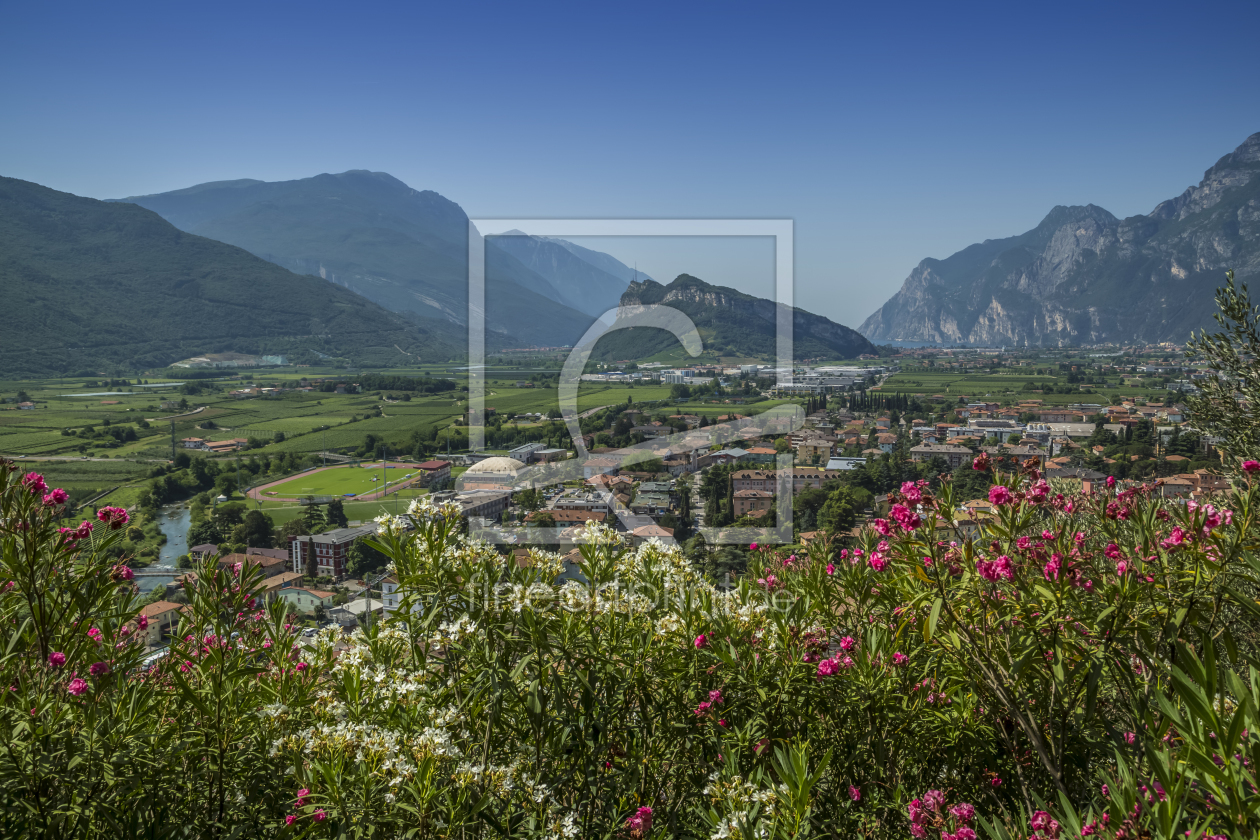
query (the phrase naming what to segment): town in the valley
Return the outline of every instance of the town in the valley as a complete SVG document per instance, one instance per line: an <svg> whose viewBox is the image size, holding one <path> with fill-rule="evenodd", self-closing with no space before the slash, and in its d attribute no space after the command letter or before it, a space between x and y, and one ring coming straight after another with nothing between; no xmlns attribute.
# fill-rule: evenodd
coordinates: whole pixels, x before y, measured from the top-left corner
<svg viewBox="0 0 1260 840"><path fill-rule="evenodd" d="M1053 486L1089 491L1111 475L1125 486L1154 481L1161 496L1198 501L1226 488L1212 440L1195 432L1182 400L1208 372L1173 345L1076 349L889 348L879 357L778 368L764 361L675 367L658 361L590 364L582 378L576 443L556 407L555 385L564 348L528 349L488 367L482 448L469 448L466 372L436 367L412 375L297 371L283 359L194 359L200 378L105 383L13 382L0 407L0 450L66 477L82 508L121 503L133 511L132 562L150 593L148 641L157 657L184 609L182 589L204 557L259 567L267 599L283 599L312 635L320 625L351 629L397 610L400 598L383 556L367 545L382 514L400 516L417 497L458 503L475 535L495 541L506 563L529 563L532 550L558 551L574 576L584 527L591 521L615 528L633 545L652 540L678 545L699 568L731 581L746 565L747 547L722 538L732 528L775 529L783 510L791 510L791 527L770 532L801 547L819 539L845 544L869 518L887 513L887 493L906 481L952 479L960 510L950 539L969 539L993 512L981 484L970 480L972 460L980 454L1036 466ZM791 428L757 425L756 417L794 407Z"/></svg>

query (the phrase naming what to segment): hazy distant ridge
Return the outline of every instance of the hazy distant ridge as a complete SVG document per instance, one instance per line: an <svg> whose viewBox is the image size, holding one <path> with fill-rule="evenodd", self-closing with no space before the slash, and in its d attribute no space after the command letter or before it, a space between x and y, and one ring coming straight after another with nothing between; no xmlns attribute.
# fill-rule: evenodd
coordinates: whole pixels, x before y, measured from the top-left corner
<svg viewBox="0 0 1260 840"><path fill-rule="evenodd" d="M456 203L430 190L416 190L386 173L356 170L284 182L245 180L216 182L165 193L121 199L152 209L182 229L242 247L256 255L296 271L319 274L390 309L465 326L467 319L467 255L468 217ZM526 239L503 246L504 237L492 237L486 246L486 319L492 342L553 345L571 343L590 325L601 306L614 305L625 285L607 270L621 264L606 255L593 256L549 241ZM527 266L513 251L533 261Z"/></svg>

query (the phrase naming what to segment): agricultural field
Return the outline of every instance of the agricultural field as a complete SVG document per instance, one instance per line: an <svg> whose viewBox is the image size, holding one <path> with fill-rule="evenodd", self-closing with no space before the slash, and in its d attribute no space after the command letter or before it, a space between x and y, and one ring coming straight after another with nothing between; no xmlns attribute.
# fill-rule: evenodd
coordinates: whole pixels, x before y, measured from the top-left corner
<svg viewBox="0 0 1260 840"><path fill-rule="evenodd" d="M70 492L72 501L79 505L108 491L108 495L99 499L97 504L132 504L144 485L151 465L123 460L95 461L67 460L47 461L30 458L22 458L22 469L36 471L43 474L49 486L63 488Z"/></svg>
<svg viewBox="0 0 1260 840"><path fill-rule="evenodd" d="M880 391L932 396L983 398L1039 399L1048 405L1064 405L1081 402L1110 403L1121 393L1133 393L1134 389L1122 386L1118 379L1105 385L1097 384L1071 386L1074 390L1069 393L1042 393L1042 385L1067 386L1067 381L1061 377L1028 373L975 373L941 372L913 369L890 376L881 384Z"/></svg>
<svg viewBox="0 0 1260 840"><path fill-rule="evenodd" d="M297 374L291 371L257 371L238 377L226 372L222 379L111 384L61 379L0 382L0 456L109 458L141 462L166 461L182 449L182 439L194 437L211 441L247 438L251 452L298 455L326 451L354 453L370 434L388 446L390 456L411 457L419 440L432 441L439 432L465 419L468 393L458 390L436 394L410 394L410 400L390 391L349 394L288 390L275 395L238 399L228 392L248 384L288 387L296 384ZM579 388L578 407L581 411L633 401L648 408L713 416L733 412L756 414L782 402L672 404L670 386L585 383ZM556 376L554 368L489 370L485 404L506 420L523 413L547 413L558 408L555 385L516 389L515 381L537 373ZM457 368L439 365L387 373L445 377L461 381L465 374ZM304 368L301 375L318 378L323 375L352 382L357 374ZM16 409L19 394L35 403L35 410ZM161 402L186 400L187 408L161 408ZM364 492L351 487L343 492Z"/></svg>

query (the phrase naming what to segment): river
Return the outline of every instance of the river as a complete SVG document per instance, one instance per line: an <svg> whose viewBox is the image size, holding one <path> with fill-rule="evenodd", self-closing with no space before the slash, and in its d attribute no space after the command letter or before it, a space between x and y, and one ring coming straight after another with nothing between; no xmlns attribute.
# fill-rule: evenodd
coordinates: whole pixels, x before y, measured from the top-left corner
<svg viewBox="0 0 1260 840"><path fill-rule="evenodd" d="M167 542L162 546L159 561L145 569L146 574L137 575L135 581L141 593L147 593L174 580L176 573L176 558L188 552L187 537L190 526L191 513L187 507L177 505L165 507L160 510L158 520L160 528L167 538ZM163 571L169 567L171 575L146 573Z"/></svg>

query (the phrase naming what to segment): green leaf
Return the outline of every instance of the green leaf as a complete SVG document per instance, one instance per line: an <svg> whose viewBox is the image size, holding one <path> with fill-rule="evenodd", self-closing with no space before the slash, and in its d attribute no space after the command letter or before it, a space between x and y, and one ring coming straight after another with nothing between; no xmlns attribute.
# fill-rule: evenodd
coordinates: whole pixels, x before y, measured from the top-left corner
<svg viewBox="0 0 1260 840"><path fill-rule="evenodd" d="M930 640L931 636L934 635L936 626L943 606L943 598L937 598L932 607L928 622L928 631L926 641Z"/></svg>
<svg viewBox="0 0 1260 840"><path fill-rule="evenodd" d="M1087 682L1084 715L1085 721L1089 721L1093 717L1096 706L1098 691L1102 669L1101 663L1096 662L1091 666Z"/></svg>

